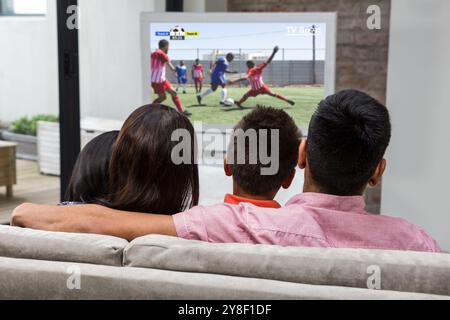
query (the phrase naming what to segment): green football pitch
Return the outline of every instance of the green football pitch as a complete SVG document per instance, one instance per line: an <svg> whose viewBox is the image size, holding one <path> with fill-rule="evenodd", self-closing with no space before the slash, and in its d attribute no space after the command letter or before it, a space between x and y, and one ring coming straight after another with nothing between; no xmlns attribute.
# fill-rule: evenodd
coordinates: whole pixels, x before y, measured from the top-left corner
<svg viewBox="0 0 450 320"><path fill-rule="evenodd" d="M313 113L318 104L324 97L324 87L271 87L271 91L285 96L293 100L297 105L291 106L283 101L277 99L266 95L262 95L255 98L249 98L244 104L244 108L241 109L236 106L230 107L221 106L219 102L221 89L203 99L202 106L198 105L194 88L188 87L186 94L183 94L180 89L179 95L184 107L192 113L191 121L201 121L208 124L221 124L234 125L256 105L260 105L271 106L283 109L293 117L299 127L306 128ZM230 87L228 90L228 97L238 101L248 89L242 88ZM169 96L164 103L170 106L174 106Z"/></svg>

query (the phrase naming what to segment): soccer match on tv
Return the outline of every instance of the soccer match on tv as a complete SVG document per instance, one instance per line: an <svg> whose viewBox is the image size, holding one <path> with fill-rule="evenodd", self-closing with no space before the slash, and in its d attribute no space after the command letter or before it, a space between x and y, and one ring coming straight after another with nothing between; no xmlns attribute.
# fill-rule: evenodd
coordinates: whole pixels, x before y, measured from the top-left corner
<svg viewBox="0 0 450 320"><path fill-rule="evenodd" d="M305 127L315 107L324 95L324 72L326 52L326 25L322 23L178 23L150 23L151 59L151 85L155 102L170 104L193 119L216 124L233 124L249 111L254 105L273 105L286 111Z"/></svg>

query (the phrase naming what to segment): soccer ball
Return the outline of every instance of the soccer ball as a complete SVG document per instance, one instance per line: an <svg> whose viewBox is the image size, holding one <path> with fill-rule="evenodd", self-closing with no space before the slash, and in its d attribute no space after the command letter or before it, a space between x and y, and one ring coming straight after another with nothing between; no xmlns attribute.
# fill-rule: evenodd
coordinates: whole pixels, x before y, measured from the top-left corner
<svg viewBox="0 0 450 320"><path fill-rule="evenodd" d="M225 100L224 103L225 106L233 106L235 102L233 99L229 98Z"/></svg>

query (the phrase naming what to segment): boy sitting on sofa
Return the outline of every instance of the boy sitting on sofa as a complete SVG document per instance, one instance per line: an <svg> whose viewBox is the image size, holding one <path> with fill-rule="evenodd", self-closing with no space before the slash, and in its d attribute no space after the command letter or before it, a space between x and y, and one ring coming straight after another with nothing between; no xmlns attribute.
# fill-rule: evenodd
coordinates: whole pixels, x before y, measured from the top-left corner
<svg viewBox="0 0 450 320"><path fill-rule="evenodd" d="M285 111L269 107L258 107L253 111L244 117L235 128L230 143L224 163L224 170L226 175L233 178L233 194L227 194L224 202L230 204L237 205L241 203L249 203L259 207L274 208L281 208L280 204L273 199L281 188L289 188L295 176L298 157L297 151L301 140L301 133L294 121ZM267 169L267 173L262 172L263 167ZM264 161L262 157L268 157ZM273 171L269 172L271 167Z"/></svg>
<svg viewBox="0 0 450 320"><path fill-rule="evenodd" d="M390 141L391 129L389 113L386 107L366 94L355 90L346 90L330 96L320 103L310 122L307 139L302 141L298 150L298 165L304 172L304 192L294 197L282 208L269 208L243 203L237 205L223 204L212 206L199 206L173 216L167 216L119 211L95 205L68 207L61 207L26 204L19 207L13 212L12 225L47 230L107 234L131 240L147 234L159 234L212 242L234 242L296 246L350 248L360 248L440 252L438 244L422 229L400 218L368 214L365 210L364 192L368 186L376 186L380 181L386 167L386 161L383 157ZM246 176L250 181L255 176Z"/></svg>

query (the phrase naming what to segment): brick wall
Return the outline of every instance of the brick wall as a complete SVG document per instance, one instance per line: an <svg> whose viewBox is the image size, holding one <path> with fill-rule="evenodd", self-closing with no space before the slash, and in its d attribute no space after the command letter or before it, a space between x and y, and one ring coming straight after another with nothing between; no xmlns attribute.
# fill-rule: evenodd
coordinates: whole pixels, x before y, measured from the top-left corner
<svg viewBox="0 0 450 320"><path fill-rule="evenodd" d="M244 0L228 0L228 10L238 12L244 11L259 12L338 12L337 35L336 68L336 90L352 88L367 92L384 103L386 99L386 89L390 11L390 0ZM369 16L366 12L369 5L377 5L381 8L382 16L382 30L368 30L366 22ZM366 196L368 212L380 213L381 187L368 190Z"/></svg>

